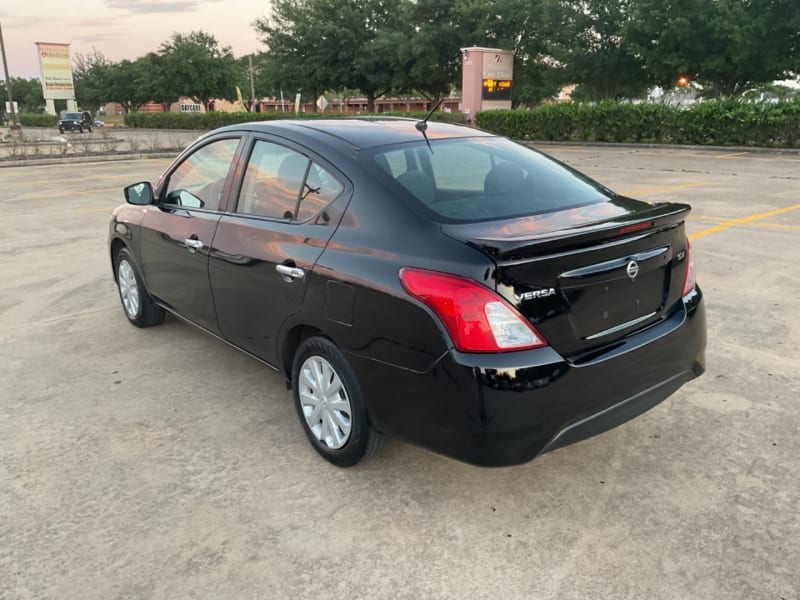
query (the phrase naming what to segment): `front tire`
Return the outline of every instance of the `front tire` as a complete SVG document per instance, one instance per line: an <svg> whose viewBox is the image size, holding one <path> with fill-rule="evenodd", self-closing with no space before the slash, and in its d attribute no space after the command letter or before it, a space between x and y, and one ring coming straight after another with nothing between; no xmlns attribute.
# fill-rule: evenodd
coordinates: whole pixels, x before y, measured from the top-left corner
<svg viewBox="0 0 800 600"><path fill-rule="evenodd" d="M124 313L130 322L137 327L149 327L157 325L164 321L165 310L158 306L146 290L128 250L124 248L119 251L116 261L116 269L117 285Z"/></svg>
<svg viewBox="0 0 800 600"><path fill-rule="evenodd" d="M311 337L301 344L295 355L292 366L293 398L300 422L312 446L323 458L340 467L348 467L368 461L379 453L385 442L385 437L373 428L367 413L362 393L355 374L345 356L334 343L324 337Z"/></svg>

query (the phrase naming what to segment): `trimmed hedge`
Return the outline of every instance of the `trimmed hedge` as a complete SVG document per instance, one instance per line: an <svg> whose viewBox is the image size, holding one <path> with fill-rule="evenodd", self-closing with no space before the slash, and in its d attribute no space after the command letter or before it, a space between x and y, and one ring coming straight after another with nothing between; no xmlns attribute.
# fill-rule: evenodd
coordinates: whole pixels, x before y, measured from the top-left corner
<svg viewBox="0 0 800 600"><path fill-rule="evenodd" d="M22 126L33 127L57 127L58 117L59 116L46 114L21 113L19 116L19 121Z"/></svg>
<svg viewBox="0 0 800 600"><path fill-rule="evenodd" d="M163 129L184 129L211 130L223 126L247 122L296 118L294 113L272 111L261 113L233 112L185 113L129 113L124 116L125 126L136 128ZM379 114L341 115L337 113L301 113L298 118L309 119L326 119L358 116L423 118L427 113L423 112L388 112ZM446 113L437 111L431 118L432 120L462 123L464 119L460 113Z"/></svg>
<svg viewBox="0 0 800 600"><path fill-rule="evenodd" d="M529 110L501 110L480 112L476 116L476 126L515 139L558 141L641 142L776 147L800 147L800 100L775 104L748 103L733 99L701 103L684 110L658 104L632 104L616 102L602 102L597 104L573 103L542 105Z"/></svg>

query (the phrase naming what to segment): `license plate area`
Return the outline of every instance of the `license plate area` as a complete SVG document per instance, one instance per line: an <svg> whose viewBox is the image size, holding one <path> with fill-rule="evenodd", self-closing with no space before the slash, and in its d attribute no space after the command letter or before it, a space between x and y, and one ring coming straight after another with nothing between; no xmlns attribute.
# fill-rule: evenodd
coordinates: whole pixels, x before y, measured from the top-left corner
<svg viewBox="0 0 800 600"><path fill-rule="evenodd" d="M565 272L559 276L559 286L568 304L569 319L576 338L586 340L599 339L656 320L663 309L669 286L669 263L671 259L670 246L659 248Z"/></svg>

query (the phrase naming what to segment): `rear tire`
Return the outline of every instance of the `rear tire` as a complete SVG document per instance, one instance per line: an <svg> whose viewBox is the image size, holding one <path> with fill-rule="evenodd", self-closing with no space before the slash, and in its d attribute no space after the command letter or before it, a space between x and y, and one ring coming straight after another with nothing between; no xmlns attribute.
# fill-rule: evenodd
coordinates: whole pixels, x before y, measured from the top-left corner
<svg viewBox="0 0 800 600"><path fill-rule="evenodd" d="M312 337L302 342L295 355L292 367L292 388L295 407L302 426L312 446L323 458L340 467L347 467L366 462L376 456L385 444L385 436L373 428L366 410L363 396L355 374L345 356L334 343L324 337Z"/></svg>
<svg viewBox="0 0 800 600"><path fill-rule="evenodd" d="M116 256L116 271L117 285L123 309L126 316L133 325L144 328L154 326L163 322L165 314L164 309L157 305L146 289L127 248L122 248Z"/></svg>

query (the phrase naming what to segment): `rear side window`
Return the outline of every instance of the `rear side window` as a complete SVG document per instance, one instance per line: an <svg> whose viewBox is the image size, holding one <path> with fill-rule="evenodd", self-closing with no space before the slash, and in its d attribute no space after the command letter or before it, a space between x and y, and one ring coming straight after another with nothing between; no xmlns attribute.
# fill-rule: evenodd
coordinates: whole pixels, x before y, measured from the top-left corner
<svg viewBox="0 0 800 600"><path fill-rule="evenodd" d="M302 221L310 218L319 212L328 204L344 191L344 186L327 171L318 165L312 162L304 185L296 219Z"/></svg>
<svg viewBox="0 0 800 600"><path fill-rule="evenodd" d="M247 165L237 207L237 212L264 217L301 221L313 216L343 191L343 185L324 169L296 151L281 145L263 141L256 141Z"/></svg>
<svg viewBox="0 0 800 600"><path fill-rule="evenodd" d="M431 140L431 150L424 141L379 148L372 154L373 168L383 179L391 179L396 189L409 195L436 220L447 222L468 222L503 219L555 211L607 200L610 194L605 188L530 149L501 138L462 138L446 140Z"/></svg>

